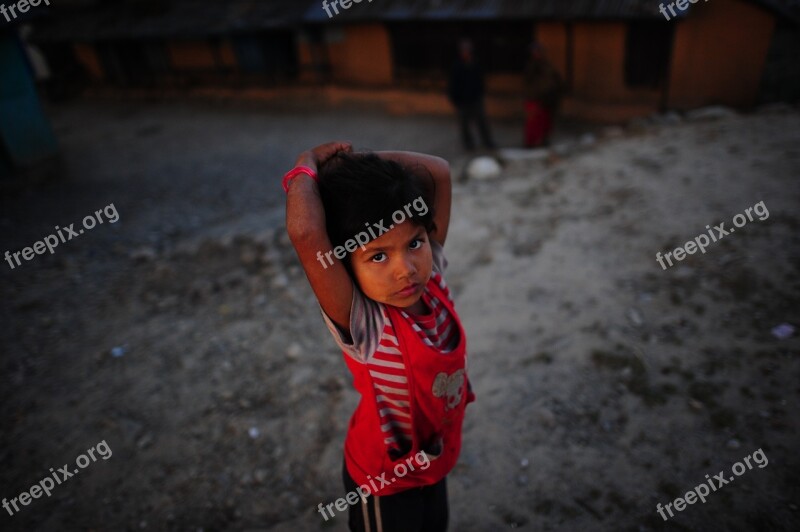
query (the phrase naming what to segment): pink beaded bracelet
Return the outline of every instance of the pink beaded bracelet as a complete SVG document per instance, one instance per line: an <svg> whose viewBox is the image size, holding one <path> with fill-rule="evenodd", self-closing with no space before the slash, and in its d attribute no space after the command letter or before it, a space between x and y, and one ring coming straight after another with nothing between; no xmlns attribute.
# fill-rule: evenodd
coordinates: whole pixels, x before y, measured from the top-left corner
<svg viewBox="0 0 800 532"><path fill-rule="evenodd" d="M314 170L309 167L305 166L298 166L286 173L283 178L282 185L285 192L288 193L288 187L289 181L298 175L302 173L309 175L313 180L318 182L317 174Z"/></svg>

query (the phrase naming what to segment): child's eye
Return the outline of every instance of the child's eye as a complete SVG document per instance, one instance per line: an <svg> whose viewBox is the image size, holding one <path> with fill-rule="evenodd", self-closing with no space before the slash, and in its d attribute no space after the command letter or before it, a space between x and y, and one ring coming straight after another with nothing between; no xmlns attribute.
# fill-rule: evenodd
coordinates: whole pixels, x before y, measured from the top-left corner
<svg viewBox="0 0 800 532"><path fill-rule="evenodd" d="M410 248L413 249L418 249L423 246L423 241L419 239L414 239L410 244Z"/></svg>
<svg viewBox="0 0 800 532"><path fill-rule="evenodd" d="M371 261L377 263L384 262L386 257L385 253L381 252L374 255L371 259Z"/></svg>

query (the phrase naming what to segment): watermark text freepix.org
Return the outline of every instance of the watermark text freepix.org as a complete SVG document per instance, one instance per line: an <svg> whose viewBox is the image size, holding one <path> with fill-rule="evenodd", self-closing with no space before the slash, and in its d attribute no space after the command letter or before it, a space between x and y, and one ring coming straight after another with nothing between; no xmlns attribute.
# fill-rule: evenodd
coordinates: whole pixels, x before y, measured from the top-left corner
<svg viewBox="0 0 800 532"><path fill-rule="evenodd" d="M382 218L379 222L373 224L365 223L367 230L359 233L352 238L346 241L343 246L338 246L324 254L319 250L317 254L317 259L326 270L329 265L333 265L332 255L341 260L345 257L347 252L353 253L356 248L360 246L362 251L366 249L365 245L371 241L370 236L375 239L394 228L396 224L402 224L407 218L411 219L414 215L411 209L412 205L417 215L422 216L428 213L428 207L423 198L421 196L405 205L403 209L398 209L391 216L393 223L387 229ZM373 228L378 231L377 236ZM324 260L327 259L328 265Z"/></svg>
<svg viewBox="0 0 800 532"><path fill-rule="evenodd" d="M421 471L427 470L430 466L430 460L424 451L420 451L412 457L407 458L404 462L398 462L393 469L396 476L388 481L385 477L386 472L372 479L371 475L366 476L370 484L363 484L347 494L344 498L340 498L324 507L321 502L318 506L318 513L319 511L327 522L329 518L325 512L329 511L332 518L334 515L333 506L340 512L347 510L347 505L355 505L360 501L365 499L372 493L376 492L393 483L399 478L403 477L409 473L415 471L414 463L420 466ZM377 480L381 485L375 485Z"/></svg>
<svg viewBox="0 0 800 532"><path fill-rule="evenodd" d="M5 18L7 22L10 22L18 17L17 11L20 13L25 13L32 7L37 7L43 2L48 6L50 5L49 0L20 0L15 3L11 3L7 8L5 4L0 4L0 12ZM10 11L11 17L8 16Z"/></svg>
<svg viewBox="0 0 800 532"><path fill-rule="evenodd" d="M64 466L55 471L50 468L51 475L44 478L32 486L28 491L24 491L17 496L9 500L3 498L2 503L2 507L8 511L9 515L13 516L15 511L19 513L20 509L17 502L23 506L29 505L32 499L37 499L44 493L49 497L53 488L75 475L79 473L80 469L76 468L70 471L68 464L64 464ZM95 454L95 450L104 461L108 459L113 455L112 451L104 439L103 440L85 452L89 455L81 454L76 459L76 465L81 469L88 467L91 463L97 461ZM13 506L14 511L10 507Z"/></svg>
<svg viewBox="0 0 800 532"><path fill-rule="evenodd" d="M700 0L677 0L677 1L668 3L667 6L673 17L677 17L678 16L673 8L674 5L682 12L686 11L690 3L693 4L698 2ZM669 22L670 18L667 13L663 3L659 4L659 10L665 17ZM709 0L703 0L706 2Z"/></svg>
<svg viewBox="0 0 800 532"><path fill-rule="evenodd" d="M657 512L666 522L668 519L663 511L666 509L670 517L674 517L671 507L674 506L675 510L679 512L684 510L687 504L690 505L695 503L698 499L704 504L708 495L725 485L734 481L735 477L731 476L726 479L724 471L720 471L718 474L711 477L707 474L705 476L708 481L697 485L694 489L689 491L682 497L677 498L673 501L663 506L659 502L657 505ZM732 467L732 472L737 477L742 475L747 471L753 469L750 459L752 458L758 467L762 469L768 465L769 461L762 449L759 449L743 459L744 464L741 462L736 462Z"/></svg>
<svg viewBox="0 0 800 532"><path fill-rule="evenodd" d="M333 8L334 13L337 15L339 14L338 6L340 6L345 10L349 9L352 5L354 3L358 4L362 2L362 0L332 0L329 4L328 0L322 0L322 7L330 18L334 16L331 12L330 8ZM373 0L368 0L369 4Z"/></svg>
<svg viewBox="0 0 800 532"><path fill-rule="evenodd" d="M20 256L27 261L32 260L35 255L43 254L47 249L52 255L59 243L64 243L84 233L84 229L74 230L74 223L62 228L55 226L56 234L52 234L47 236L42 240L36 242L30 247L12 253L8 251L5 252L5 259L8 263L11 269L21 265ZM103 213L110 223L116 223L119 219L119 215L113 202L102 209L95 211L94 215L87 215L82 222L85 229L90 230L95 227L97 223L104 224L102 215Z"/></svg>
<svg viewBox="0 0 800 532"><path fill-rule="evenodd" d="M769 218L769 213L763 200L753 206L745 209L745 214L740 213L733 217L733 225L736 226L728 231L724 228L725 224L723 221L712 230L710 226L706 224L706 229L708 229L708 237L705 233L699 235L693 240L686 242L683 247L678 247L672 251L665 253L663 258L661 252L657 252L656 259L663 271L668 268L664 263L664 259L666 259L670 267L673 266L672 257L677 261L681 261L688 255L694 254L698 249L705 255L706 249L712 242L716 242L726 236L735 232L735 228L741 228L749 222L754 220L752 213L758 214L760 222Z"/></svg>

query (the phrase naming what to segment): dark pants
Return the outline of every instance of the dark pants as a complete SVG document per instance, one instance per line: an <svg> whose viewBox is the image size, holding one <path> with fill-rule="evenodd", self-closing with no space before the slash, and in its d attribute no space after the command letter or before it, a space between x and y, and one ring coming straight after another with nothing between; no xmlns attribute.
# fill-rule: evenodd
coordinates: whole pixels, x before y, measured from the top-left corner
<svg viewBox="0 0 800 532"><path fill-rule="evenodd" d="M349 529L353 532L446 532L449 515L446 484L446 477L434 485L408 489L393 495L376 497L371 495L349 508ZM347 493L356 491L357 486L344 465L343 470L343 481ZM364 507L367 507L368 524L364 522Z"/></svg>
<svg viewBox="0 0 800 532"><path fill-rule="evenodd" d="M458 107L458 113L463 146L467 150L474 150L474 145L471 130L472 122L477 125L483 144L487 149L493 149L495 146L490 133L483 103L480 102L469 104L465 104Z"/></svg>

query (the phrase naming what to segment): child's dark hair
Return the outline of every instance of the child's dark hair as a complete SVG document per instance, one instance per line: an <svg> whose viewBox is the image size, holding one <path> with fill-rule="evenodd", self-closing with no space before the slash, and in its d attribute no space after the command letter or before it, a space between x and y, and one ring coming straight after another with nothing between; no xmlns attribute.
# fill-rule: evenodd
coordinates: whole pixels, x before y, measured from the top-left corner
<svg viewBox="0 0 800 532"><path fill-rule="evenodd" d="M424 216L416 213L407 219L413 224L423 227L430 233L435 230L433 203L435 192L435 183L427 169L421 165L413 168L407 168L394 161L383 159L372 153L349 154L341 152L326 163L319 171L319 189L326 216L326 228L333 247L342 245L348 240L383 220L387 229L392 222L392 214L421 197L428 208ZM343 264L349 269L349 253Z"/></svg>

